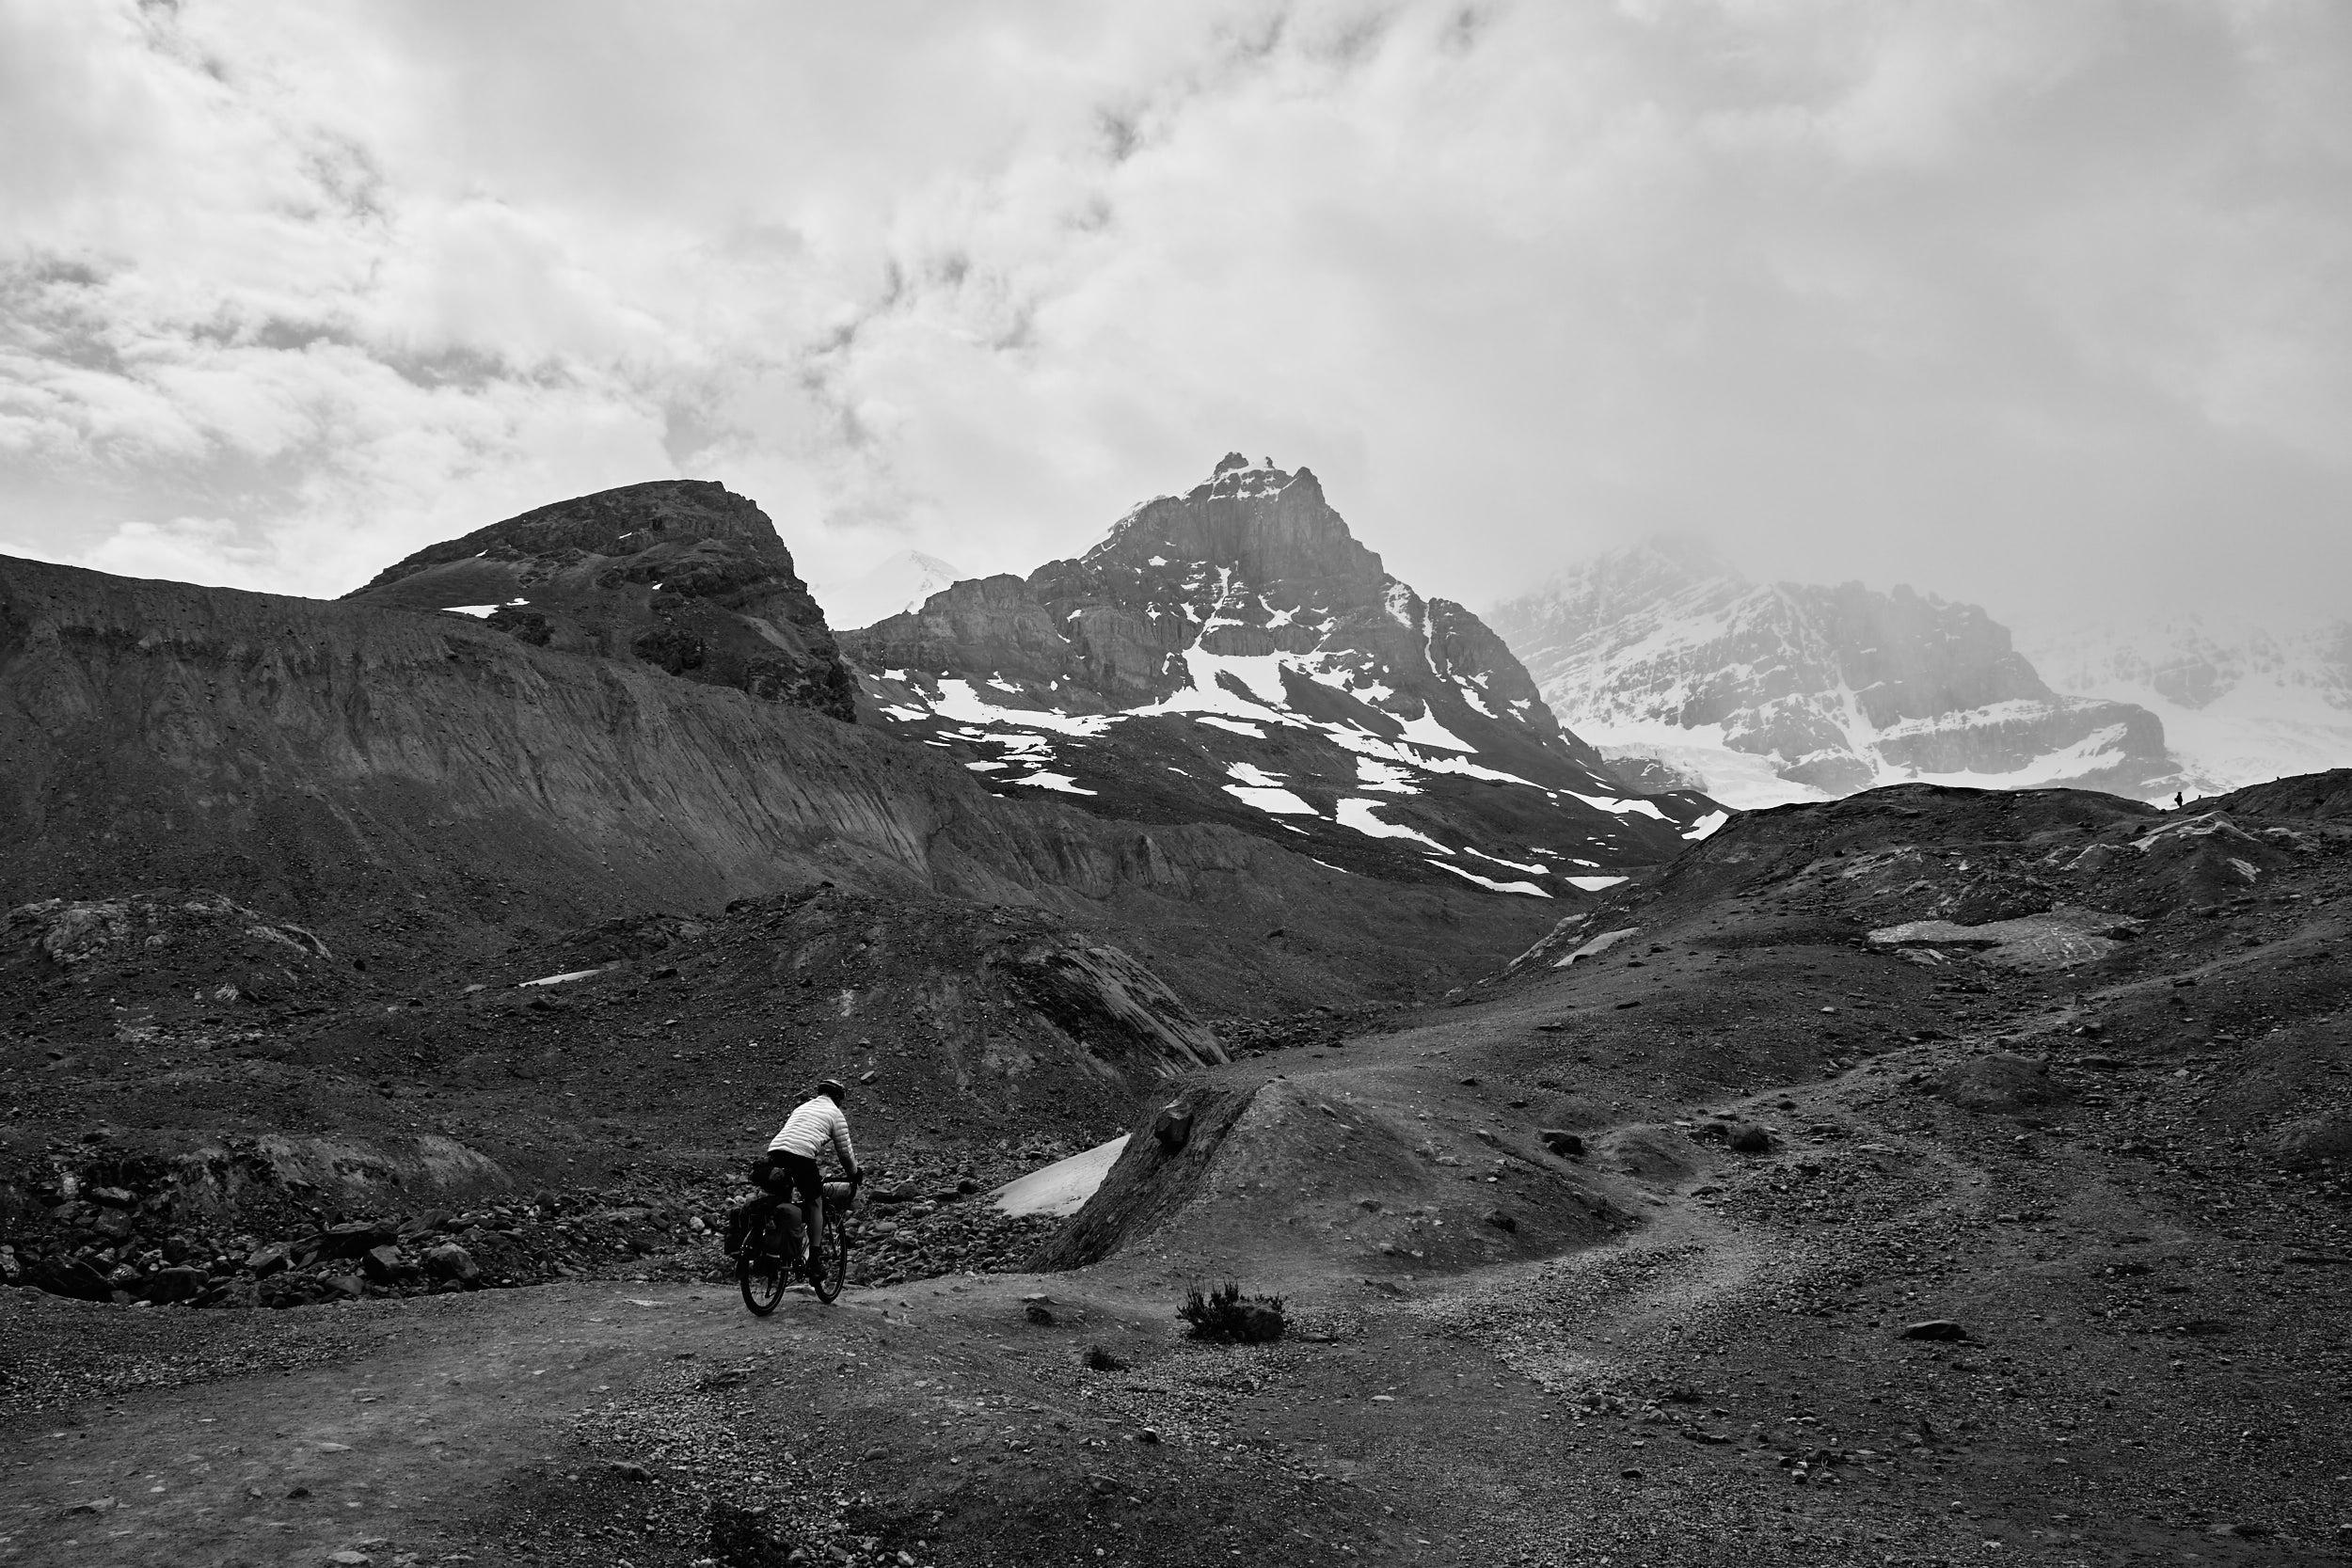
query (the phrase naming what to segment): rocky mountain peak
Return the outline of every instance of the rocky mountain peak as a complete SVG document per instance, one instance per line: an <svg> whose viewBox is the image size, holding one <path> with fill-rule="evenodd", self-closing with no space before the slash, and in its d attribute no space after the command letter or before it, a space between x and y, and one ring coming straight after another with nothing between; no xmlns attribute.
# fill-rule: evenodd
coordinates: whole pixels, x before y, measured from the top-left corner
<svg viewBox="0 0 2352 1568"><path fill-rule="evenodd" d="M1333 836L1320 855L1336 863L1366 860L1367 840L1404 841L1407 862L1549 895L1607 865L1654 860L1713 803L1624 804L1598 754L1561 729L1518 659L1475 614L1452 600L1425 599L1354 536L1312 474L1229 454L1200 485L1135 507L1082 557L1050 562L1031 574L958 582L914 610L844 636L845 654L861 675L861 717L949 750L998 789L1048 788L1089 798L1114 816L1228 821L1273 835ZM1401 857L1386 846L1369 857L1385 864ZM1454 863L1458 849L1487 859Z"/></svg>
<svg viewBox="0 0 2352 1568"><path fill-rule="evenodd" d="M736 688L762 700L808 706L847 721L855 716L850 680L821 610L794 571L792 559L771 519L755 503L713 481L666 480L627 485L539 507L413 553L345 598L390 607L467 614L532 644L609 657L635 657L682 678Z"/></svg>
<svg viewBox="0 0 2352 1568"><path fill-rule="evenodd" d="M1225 574L1216 579L1221 593L1239 585L1265 596L1272 610L1336 610L1377 603L1387 580L1381 558L1356 540L1309 468L1286 471L1271 464L1250 465L1234 452L1221 461L1209 480L1180 496L1156 498L1129 513L1078 564L1097 570L1132 570L1149 588L1169 587L1171 568L1204 568Z"/></svg>
<svg viewBox="0 0 2352 1568"><path fill-rule="evenodd" d="M1900 587L1883 592L1859 584L1753 583L1722 564L1703 543L1667 537L1612 552L1565 572L1541 592L1496 608L1496 625L1539 679L1547 702L1611 757L1643 776L1677 776L1738 805L1761 806L1912 780L2003 785L2077 784L2132 791L2169 776L2160 721L2142 707L2057 695L1985 610Z"/></svg>

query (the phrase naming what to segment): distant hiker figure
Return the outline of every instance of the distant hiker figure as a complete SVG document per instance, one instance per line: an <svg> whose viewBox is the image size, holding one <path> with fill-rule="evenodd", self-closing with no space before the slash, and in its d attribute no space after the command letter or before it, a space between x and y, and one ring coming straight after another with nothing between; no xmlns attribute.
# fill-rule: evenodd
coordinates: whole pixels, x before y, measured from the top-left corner
<svg viewBox="0 0 2352 1568"><path fill-rule="evenodd" d="M2176 810L2182 809L2184 801L2182 792L2176 791L2174 803Z"/></svg>

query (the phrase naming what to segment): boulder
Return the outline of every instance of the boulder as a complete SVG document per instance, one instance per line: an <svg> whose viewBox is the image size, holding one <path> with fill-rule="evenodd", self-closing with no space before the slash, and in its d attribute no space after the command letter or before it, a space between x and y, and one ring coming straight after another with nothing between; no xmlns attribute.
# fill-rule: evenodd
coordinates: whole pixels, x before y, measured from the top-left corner
<svg viewBox="0 0 2352 1568"><path fill-rule="evenodd" d="M423 1253L421 1261L425 1273L435 1279L470 1285L479 1278L481 1270L467 1248L454 1243L445 1243Z"/></svg>
<svg viewBox="0 0 2352 1568"><path fill-rule="evenodd" d="M1899 1331L1899 1338L1940 1342L1954 1342L1966 1340L1969 1337L1968 1331L1959 1322L1948 1320L1930 1320L1910 1323Z"/></svg>
<svg viewBox="0 0 2352 1568"><path fill-rule="evenodd" d="M419 1269L395 1245L386 1244L373 1248L364 1255L361 1260L362 1271L368 1278L381 1285L397 1284L415 1277Z"/></svg>
<svg viewBox="0 0 2352 1568"><path fill-rule="evenodd" d="M1232 1338L1244 1343L1270 1343L1281 1338L1286 1320L1281 1310L1257 1301L1246 1300L1236 1304L1230 1309L1229 1329Z"/></svg>
<svg viewBox="0 0 2352 1568"><path fill-rule="evenodd" d="M1538 1135L1548 1149L1557 1156L1569 1159L1581 1159L1588 1152L1583 1138L1574 1132L1557 1128L1540 1130Z"/></svg>
<svg viewBox="0 0 2352 1568"><path fill-rule="evenodd" d="M1771 1152L1773 1147L1773 1138L1766 1129L1751 1124L1734 1126L1726 1136L1726 1145L1734 1151L1748 1154L1762 1154Z"/></svg>
<svg viewBox="0 0 2352 1568"><path fill-rule="evenodd" d="M1170 1102L1155 1116L1152 1126L1152 1135L1164 1152L1170 1155L1180 1152L1189 1141L1193 1120L1193 1113L1180 1102Z"/></svg>
<svg viewBox="0 0 2352 1568"><path fill-rule="evenodd" d="M389 1222L374 1220L357 1220L331 1226L322 1232L318 1244L318 1253L321 1257L358 1259L375 1247L393 1242L397 1234L397 1227Z"/></svg>
<svg viewBox="0 0 2352 1568"><path fill-rule="evenodd" d="M159 1271L148 1278L144 1291L146 1299L158 1304L192 1301L209 1286L209 1277L203 1270L183 1266L172 1266Z"/></svg>
<svg viewBox="0 0 2352 1568"><path fill-rule="evenodd" d="M291 1265L292 1248L286 1243L278 1243L263 1246L249 1254L245 1264L256 1276L264 1278L283 1271Z"/></svg>
<svg viewBox="0 0 2352 1568"><path fill-rule="evenodd" d="M25 1282L46 1292L84 1300L103 1302L109 1298L111 1289L103 1272L86 1259L58 1253L37 1260L25 1269Z"/></svg>

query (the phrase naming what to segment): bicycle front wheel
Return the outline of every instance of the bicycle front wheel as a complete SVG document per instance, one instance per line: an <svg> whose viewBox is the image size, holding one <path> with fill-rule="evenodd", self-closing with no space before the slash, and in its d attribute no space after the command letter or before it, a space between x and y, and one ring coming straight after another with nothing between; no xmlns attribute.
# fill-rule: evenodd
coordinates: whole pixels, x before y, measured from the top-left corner
<svg viewBox="0 0 2352 1568"><path fill-rule="evenodd" d="M849 1244L845 1227L838 1214L829 1210L819 1242L823 1265L822 1277L812 1287L820 1301L830 1305L839 1296L845 1283L849 1256Z"/></svg>

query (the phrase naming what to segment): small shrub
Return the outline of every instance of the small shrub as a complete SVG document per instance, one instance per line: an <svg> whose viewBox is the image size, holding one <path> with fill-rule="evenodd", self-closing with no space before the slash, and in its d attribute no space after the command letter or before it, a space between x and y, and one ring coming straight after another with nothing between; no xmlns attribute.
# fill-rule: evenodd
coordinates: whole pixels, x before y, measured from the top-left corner
<svg viewBox="0 0 2352 1568"><path fill-rule="evenodd" d="M1216 1342L1263 1343L1279 1339L1286 1326L1282 1298L1274 1296L1243 1297L1238 1283L1229 1282L1204 1296L1199 1288L1192 1289L1177 1316L1191 1325L1190 1334L1195 1338Z"/></svg>
<svg viewBox="0 0 2352 1568"><path fill-rule="evenodd" d="M1098 1344L1089 1346L1082 1355L1082 1364L1089 1370L1107 1372L1129 1370L1129 1363L1105 1348Z"/></svg>

